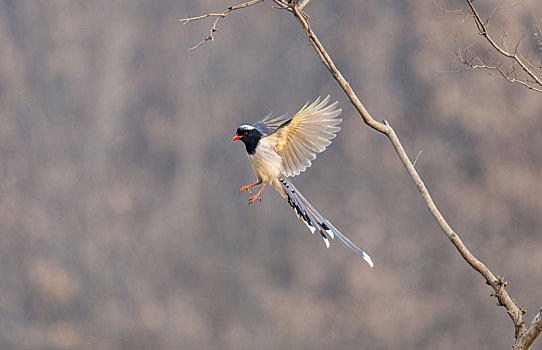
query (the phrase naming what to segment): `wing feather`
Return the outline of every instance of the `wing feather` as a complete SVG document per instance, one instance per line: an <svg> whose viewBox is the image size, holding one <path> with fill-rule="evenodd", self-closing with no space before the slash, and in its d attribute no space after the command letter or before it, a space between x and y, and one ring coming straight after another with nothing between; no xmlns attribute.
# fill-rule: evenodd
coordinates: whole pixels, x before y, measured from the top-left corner
<svg viewBox="0 0 542 350"><path fill-rule="evenodd" d="M312 165L311 161L315 159L317 154L325 150L340 129L339 125L342 120L339 116L341 112L341 108L337 108L337 102L328 105L329 99L329 95L321 101L320 97L310 104L307 102L300 111L295 114L291 119L281 116L282 124L268 137L275 138L275 150L282 157L284 170L286 176L295 176Z"/></svg>
<svg viewBox="0 0 542 350"><path fill-rule="evenodd" d="M296 168L294 163L292 154L291 153L291 149L289 148L287 149L285 149L285 155L282 157L285 170L285 171L290 172L294 169Z"/></svg>
<svg viewBox="0 0 542 350"><path fill-rule="evenodd" d="M291 139L292 145L292 150L296 160L297 166L303 166L307 167L310 166L310 160L307 156L303 151L301 151L300 147L297 143L295 139Z"/></svg>
<svg viewBox="0 0 542 350"><path fill-rule="evenodd" d="M298 142L297 140L293 139L293 147L296 151L296 153L300 156L297 158L300 158L305 166L308 167L311 165L311 161L315 159L316 155L310 152L303 144Z"/></svg>
<svg viewBox="0 0 542 350"><path fill-rule="evenodd" d="M284 114L278 115L270 113L262 119L251 125L266 135L268 135L274 132L282 125L290 120L292 118L288 114Z"/></svg>

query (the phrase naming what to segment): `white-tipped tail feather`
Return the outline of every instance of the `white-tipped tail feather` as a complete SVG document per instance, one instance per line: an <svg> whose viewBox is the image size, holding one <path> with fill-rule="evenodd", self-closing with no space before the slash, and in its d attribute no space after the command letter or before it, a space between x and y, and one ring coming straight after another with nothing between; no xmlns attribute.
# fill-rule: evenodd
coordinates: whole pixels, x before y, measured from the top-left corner
<svg viewBox="0 0 542 350"><path fill-rule="evenodd" d="M363 258L369 265L372 269L374 265L369 255L359 248L346 237L327 220L322 217L318 212L294 186L288 178L281 178L280 180L287 195L288 202L296 214L305 224L313 234L317 230L318 230L328 248L330 245L328 236L332 238L337 237L347 246Z"/></svg>

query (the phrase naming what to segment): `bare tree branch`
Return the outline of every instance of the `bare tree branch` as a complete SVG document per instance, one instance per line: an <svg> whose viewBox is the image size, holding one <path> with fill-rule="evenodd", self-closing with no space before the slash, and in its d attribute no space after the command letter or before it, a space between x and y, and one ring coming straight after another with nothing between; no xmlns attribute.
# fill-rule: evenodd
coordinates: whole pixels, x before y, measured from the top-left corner
<svg viewBox="0 0 542 350"><path fill-rule="evenodd" d="M211 26L209 35L197 44L192 47L188 49L188 51L195 50L206 42L209 41L214 41L214 33L218 31L217 26L220 19L225 17L232 11L242 9L264 1L265 0L252 0L241 4L233 6L228 7L224 12L220 13L209 13L204 15L182 19L178 20L184 24L194 21L210 17L217 17Z"/></svg>
<svg viewBox="0 0 542 350"><path fill-rule="evenodd" d="M527 329L522 318L525 308L519 308L514 300L510 297L505 288L509 283L501 277L497 276L470 252L459 236L450 226L434 202L429 192L404 149L400 140L392 127L387 121L381 122L374 119L359 99L333 61L312 29L308 21L308 16L301 10L310 1L288 0L273 0L278 6L277 8L286 10L292 13L298 21L305 32L309 40L322 62L344 91L358 112L365 124L388 137L402 163L418 189L429 211L446 236L452 243L466 262L474 269L481 274L494 291L491 295L497 298L497 305L504 307L514 324L516 341L513 349L528 349L542 330L542 310L535 317ZM517 45L515 53L510 53L497 44L489 35L486 28L491 16L483 23L472 4L472 0L467 0L472 10L475 20L480 32L500 54L513 59L515 64L528 74L534 82L542 87L542 82L529 68L522 57L517 54ZM461 60L475 68L483 68L496 70L509 81L510 73L515 77L516 67L512 67L511 71L505 71L498 65L492 67L487 65L478 57L474 58L479 62L475 64L467 59L467 48L463 57L460 50L456 53ZM226 15L234 8L230 8L226 12L219 14L213 25L210 38L197 45L193 49L198 47L207 40L212 40L212 34L218 20ZM218 15L209 14L191 19L184 19L185 23L189 21ZM261 1L254 0L238 6L246 7Z"/></svg>
<svg viewBox="0 0 542 350"><path fill-rule="evenodd" d="M510 51L507 46L508 33L504 30L501 40L501 44L498 44L489 33L488 28L491 20L496 12L500 10L513 7L522 2L522 0L510 5L494 9L484 22L473 3L473 0L466 0L470 10L470 14L473 18L480 35L482 35L496 51L501 55L512 60L512 66L518 65L526 75L526 78L518 78L514 68L512 76L501 69L499 63L494 67L483 65L473 65L466 60L460 58L460 62L468 65L472 69L480 68L498 70L502 77L509 82L519 84L537 92L542 93L542 71L538 68L532 65L532 60L534 60L534 56L531 57L531 62L520 54L518 53L518 49L526 34L525 32L516 44L513 51ZM538 39L535 32L535 38Z"/></svg>
<svg viewBox="0 0 542 350"><path fill-rule="evenodd" d="M515 302L509 295L505 289L508 282L504 281L501 277L497 277L479 260L470 252L459 236L451 227L445 219L436 205L421 178L410 160L403 147L400 140L391 126L386 120L383 124L376 121L361 103L359 99L343 76L333 63L329 55L319 40L306 19L302 16L300 11L294 5L293 12L325 66L343 89L360 114L366 124L378 131L387 135L401 161L417 187L430 212L442 230L468 264L482 275L485 279L487 284L491 286L495 292L491 295L497 297L498 305L505 307L515 326L515 337L518 338L527 331L522 318L523 310L518 307Z"/></svg>

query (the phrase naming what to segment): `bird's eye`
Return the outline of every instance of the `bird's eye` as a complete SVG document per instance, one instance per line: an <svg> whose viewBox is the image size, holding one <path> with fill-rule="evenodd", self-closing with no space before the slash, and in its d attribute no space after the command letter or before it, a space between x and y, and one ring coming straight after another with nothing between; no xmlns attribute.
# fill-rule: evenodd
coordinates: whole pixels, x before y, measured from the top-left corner
<svg viewBox="0 0 542 350"><path fill-rule="evenodd" d="M247 136L248 134L248 132L246 130L244 133L244 136Z"/></svg>

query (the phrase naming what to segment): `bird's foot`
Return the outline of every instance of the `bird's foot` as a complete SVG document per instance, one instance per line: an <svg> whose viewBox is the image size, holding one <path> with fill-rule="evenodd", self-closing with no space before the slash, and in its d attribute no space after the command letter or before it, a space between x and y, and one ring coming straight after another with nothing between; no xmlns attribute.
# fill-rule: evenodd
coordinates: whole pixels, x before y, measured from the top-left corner
<svg viewBox="0 0 542 350"><path fill-rule="evenodd" d="M257 200L261 201L261 197L260 199L259 194L258 194L254 196L249 199L249 203L248 203L249 205L255 201L256 200Z"/></svg>
<svg viewBox="0 0 542 350"><path fill-rule="evenodd" d="M254 185L246 185L244 186L240 189L239 193L241 193L245 190L247 190L249 194L252 194L251 190L250 192L250 187Z"/></svg>

